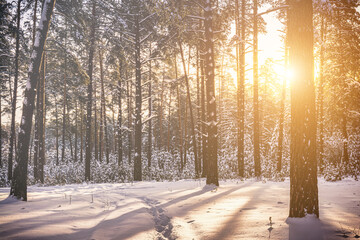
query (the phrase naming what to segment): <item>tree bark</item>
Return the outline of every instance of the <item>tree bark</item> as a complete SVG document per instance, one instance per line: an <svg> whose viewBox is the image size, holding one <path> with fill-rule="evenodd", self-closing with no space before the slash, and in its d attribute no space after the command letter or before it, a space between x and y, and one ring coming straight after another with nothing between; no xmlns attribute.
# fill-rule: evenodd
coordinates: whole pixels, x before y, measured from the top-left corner
<svg viewBox="0 0 360 240"><path fill-rule="evenodd" d="M107 165L109 163L109 159L110 149L108 136L107 127L106 107L105 98L104 79L103 65L103 62L102 53L100 49L99 51L100 69L101 90L101 100L102 110L101 114L103 119L103 125L105 145L105 153Z"/></svg>
<svg viewBox="0 0 360 240"><path fill-rule="evenodd" d="M86 141L85 146L86 144L85 161L85 181L90 181L90 172L91 150L91 133L92 111L92 97L93 65L93 61L95 46L95 31L96 25L95 27L96 15L96 1L92 0L92 18L91 22L90 43L88 70L88 74L89 78L87 93L87 108L86 131Z"/></svg>
<svg viewBox="0 0 360 240"><path fill-rule="evenodd" d="M189 106L190 118L191 127L193 142L192 140L193 145L193 149L195 161L195 169L196 177L198 178L200 175L200 169L198 169L199 165L198 163L197 148L197 143L196 139L195 126L193 112L191 98L189 83L189 82L186 69L184 56L183 53L182 44L179 40L179 45L183 66L185 78L187 93L187 101Z"/></svg>
<svg viewBox="0 0 360 240"><path fill-rule="evenodd" d="M142 97L141 74L141 69L140 50L141 52L140 45L140 32L139 15L135 15L135 57L136 89L136 94L135 99L136 103L135 112L135 145L134 168L134 181L141 181L142 179L142 147L141 149L142 143L142 120L141 116L142 104Z"/></svg>
<svg viewBox="0 0 360 240"><path fill-rule="evenodd" d="M180 155L180 171L182 171L184 167L184 163L183 144L183 136L182 121L181 98L179 87L180 83L178 80L177 60L176 55L175 54L174 60L175 64L174 63L175 71L175 76L177 83L177 91L178 109L178 120L179 126L178 124L179 131L178 129L179 141L178 143Z"/></svg>
<svg viewBox="0 0 360 240"><path fill-rule="evenodd" d="M320 53L319 66L319 170L321 174L323 172L324 164L323 160L324 158L324 63L325 47L326 37L327 27L327 23L324 16L323 18L322 16L321 23L320 35L321 39Z"/></svg>
<svg viewBox="0 0 360 240"><path fill-rule="evenodd" d="M15 127L16 114L17 92L18 85L19 65L19 58L20 36L20 32L21 10L21 4L22 0L18 0L17 7L17 18L16 39L15 60L15 71L14 84L12 100L11 109L11 128L9 146L8 167L8 181L12 180L13 171L13 167L14 143L16 138Z"/></svg>
<svg viewBox="0 0 360 240"><path fill-rule="evenodd" d="M295 72L291 84L291 135L290 158L290 206L289 217L303 217L308 214L314 214L319 217L317 177L316 144L316 122L315 101L314 76L313 37L313 9L311 0L289 0L288 23L289 49L289 59L290 69Z"/></svg>
<svg viewBox="0 0 360 240"><path fill-rule="evenodd" d="M118 136L117 150L118 152L118 166L120 166L122 164L123 160L123 151L122 124L122 78L121 74L123 70L123 63L121 59L119 59L118 79L118 130L117 128Z"/></svg>
<svg viewBox="0 0 360 240"><path fill-rule="evenodd" d="M29 76L25 90L22 114L22 118L20 126L17 155L16 154L17 165L14 170L14 178L12 179L10 195L22 200L27 201L27 170L30 136L32 124L32 119L34 107L35 92L39 76L39 72L48 31L54 6L56 1L54 0L45 0L39 26L37 30L34 47L30 64L29 72Z"/></svg>
<svg viewBox="0 0 360 240"><path fill-rule="evenodd" d="M212 21L213 17L211 0L207 0L205 4L205 8L204 15L205 18L204 22L205 32L205 71L206 81L207 103L207 115L208 124L207 122L208 148L208 167L206 183L209 184L214 184L219 187L218 176L217 153L218 146L217 135L217 124L216 109L215 86L215 68L214 49L213 26Z"/></svg>
<svg viewBox="0 0 360 240"><path fill-rule="evenodd" d="M255 176L259 178L261 174L260 155L260 129L259 110L258 87L258 80L259 82L258 75L258 20L257 15L258 5L258 1L254 0L253 13L253 21L254 19L253 26L253 78L254 84L253 82L254 97L253 101L254 113L254 158Z"/></svg>

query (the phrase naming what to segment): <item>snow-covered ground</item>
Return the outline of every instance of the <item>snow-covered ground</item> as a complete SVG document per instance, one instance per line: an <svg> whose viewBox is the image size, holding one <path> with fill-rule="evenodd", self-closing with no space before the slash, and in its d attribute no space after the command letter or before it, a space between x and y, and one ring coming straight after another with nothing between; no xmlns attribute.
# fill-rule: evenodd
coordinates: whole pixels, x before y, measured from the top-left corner
<svg viewBox="0 0 360 240"><path fill-rule="evenodd" d="M143 182L120 184L90 184L43 187L32 186L28 188L28 203L8 198L9 188L0 188L0 239L7 239L194 239L317 239L342 239L343 231L352 240L357 232L360 236L360 182L349 180L332 183L319 179L320 221L310 216L303 219L287 219L289 198L289 181L281 182L264 182L252 180L240 181L233 180L220 182L220 187L206 186L204 180L184 180L176 182ZM273 224L269 222L270 216Z"/></svg>

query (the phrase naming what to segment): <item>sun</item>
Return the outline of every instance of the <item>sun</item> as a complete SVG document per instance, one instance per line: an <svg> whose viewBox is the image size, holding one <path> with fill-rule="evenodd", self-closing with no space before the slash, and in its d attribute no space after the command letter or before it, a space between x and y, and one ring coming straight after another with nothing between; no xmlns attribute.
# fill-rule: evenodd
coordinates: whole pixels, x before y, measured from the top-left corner
<svg viewBox="0 0 360 240"><path fill-rule="evenodd" d="M272 67L274 67L274 72L276 73L279 84L282 84L285 77L286 83L287 84L289 84L294 77L294 70L289 68L290 67L284 68L286 67L282 64L276 64Z"/></svg>

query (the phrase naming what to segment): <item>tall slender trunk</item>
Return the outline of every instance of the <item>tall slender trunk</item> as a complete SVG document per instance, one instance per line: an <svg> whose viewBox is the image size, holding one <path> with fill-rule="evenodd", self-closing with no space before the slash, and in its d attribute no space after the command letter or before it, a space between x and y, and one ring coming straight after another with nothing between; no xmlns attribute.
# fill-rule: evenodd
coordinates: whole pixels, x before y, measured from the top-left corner
<svg viewBox="0 0 360 240"><path fill-rule="evenodd" d="M118 127L117 131L118 135L117 145L118 157L118 166L120 166L122 164L123 160L123 150L122 131L122 74L121 76L123 69L123 63L121 59L119 59L118 80Z"/></svg>
<svg viewBox="0 0 360 240"><path fill-rule="evenodd" d="M345 169L345 173L348 174L350 173L350 169L351 169L349 165L350 164L349 160L348 147L348 138L347 125L346 106L344 106L343 109L343 111L341 115L342 119L341 124L341 129L344 140L343 139L343 144L342 161L343 165L344 163Z"/></svg>
<svg viewBox="0 0 360 240"><path fill-rule="evenodd" d="M72 128L71 115L69 114L67 114L67 125L69 126L67 130L68 134L68 140L70 148L70 156L72 161L74 161L74 154L73 147L72 134L73 136ZM69 103L67 103L66 108L67 108L67 112L70 113L69 107ZM71 103L71 98L70 101Z"/></svg>
<svg viewBox="0 0 360 240"><path fill-rule="evenodd" d="M62 133L62 147L61 158L61 162L64 163L65 152L65 148L66 126L66 121L67 115L66 117L67 98L67 54L65 50L64 55L64 67L63 72L64 70L63 83L63 106ZM65 49L67 46L67 28L66 26L65 32L66 30L65 37ZM67 26L66 21L65 24Z"/></svg>
<svg viewBox="0 0 360 240"><path fill-rule="evenodd" d="M135 99L136 103L135 112L135 145L134 168L134 181L141 181L142 179L142 121L141 115L142 107L142 97L141 74L141 67L140 50L141 52L140 45L140 32L139 15L135 15L135 57L136 89L136 94Z"/></svg>
<svg viewBox="0 0 360 240"><path fill-rule="evenodd" d="M83 105L81 101L80 104L80 162L83 162L83 146L84 148L83 143L83 120L84 116L83 111Z"/></svg>
<svg viewBox="0 0 360 240"><path fill-rule="evenodd" d="M219 185L218 178L218 171L217 154L218 150L217 131L216 101L215 94L215 69L214 48L213 25L212 21L213 19L212 1L208 0L205 5L204 17L205 17L204 23L205 31L205 68L206 84L207 106L207 118L208 124L207 128L208 140L208 151L207 155L208 161L208 166L207 177L206 184L212 184Z"/></svg>
<svg viewBox="0 0 360 240"><path fill-rule="evenodd" d="M32 123L33 112L34 108L35 92L39 75L40 66L42 61L43 53L49 27L53 10L55 4L55 0L51 0L49 1L45 1L39 26L37 29L36 37L29 70L29 75L24 94L23 108L17 147L18 147L16 156L17 164L14 170L14 175L11 184L10 195L22 200L27 201L27 178L29 146Z"/></svg>
<svg viewBox="0 0 360 240"><path fill-rule="evenodd" d="M128 103L127 101L127 106L128 114L127 112L128 118L128 162L130 165L132 154L131 156L132 150L132 100L131 102L132 94L132 85L128 77L127 71L127 69L125 73L126 73L127 93L127 97Z"/></svg>
<svg viewBox="0 0 360 240"><path fill-rule="evenodd" d="M323 18L322 16L321 23L320 35L321 39L320 53L319 68L319 111L318 109L319 115L319 166L319 170L321 174L323 172L324 164L323 160L324 158L324 63L325 47L326 37L327 27L327 23L324 16Z"/></svg>
<svg viewBox="0 0 360 240"><path fill-rule="evenodd" d="M55 105L55 114L56 130L56 165L59 165L59 127L58 112L58 108L56 95L54 93Z"/></svg>
<svg viewBox="0 0 360 240"><path fill-rule="evenodd" d="M171 108L172 92L171 88L170 86L169 93L169 98L168 115L168 123L167 140L167 151L170 152L170 146L171 138L170 140L171 136Z"/></svg>
<svg viewBox="0 0 360 240"><path fill-rule="evenodd" d="M199 49L197 45L196 50L196 76L197 100L197 123L196 125L197 133L198 155L199 160L198 161L198 166L200 172L202 169L202 154L201 149L202 151L201 138L201 111L200 104L201 106L200 91L200 62Z"/></svg>
<svg viewBox="0 0 360 240"><path fill-rule="evenodd" d="M75 150L74 155L74 161L77 162L78 158L78 101L76 98L75 103L75 142L74 140L75 147L74 145L75 149L73 150Z"/></svg>
<svg viewBox="0 0 360 240"><path fill-rule="evenodd" d="M177 91L178 109L178 116L179 130L178 128L179 141L178 143L180 155L180 170L182 171L184 167L184 163L183 146L183 137L182 120L181 101L181 97L179 87L180 83L178 81L178 76L177 63L176 54L174 58L175 66L175 77L177 82L177 86L176 91Z"/></svg>
<svg viewBox="0 0 360 240"><path fill-rule="evenodd" d="M160 106L158 109L159 127L159 134L158 147L160 151L164 144L163 129L163 124L164 106L164 100L165 82L165 70L163 66L162 76L162 80L160 98Z"/></svg>
<svg viewBox="0 0 360 240"><path fill-rule="evenodd" d="M103 62L102 53L100 49L99 51L100 69L101 90L101 99L102 111L101 115L103 116L103 124L105 143L104 141L105 146L105 150L106 162L109 163L109 159L110 149L108 135L107 126L106 107L105 98L104 79Z"/></svg>
<svg viewBox="0 0 360 240"><path fill-rule="evenodd" d="M281 173L282 165L283 146L284 126L285 107L286 95L286 84L287 78L286 73L288 70L288 47L286 42L285 45L285 55L284 57L285 61L284 66L285 64L285 73L283 79L282 90L280 111L279 128L278 147L277 171Z"/></svg>
<svg viewBox="0 0 360 240"><path fill-rule="evenodd" d="M45 153L45 101L45 84L46 62L46 54L44 51L43 55L41 69L39 85L38 92L39 92L38 96L40 99L37 111L39 112L38 117L38 128L39 140L38 145L39 143L38 168L38 177L42 184L43 182L44 184L44 175Z"/></svg>
<svg viewBox="0 0 360 240"><path fill-rule="evenodd" d="M179 41L178 45L179 43L180 52L182 60L184 71L186 85L187 95L187 99L189 107L190 117L191 126L193 141L192 140L193 145L193 149L195 161L195 169L196 177L199 177L200 175L200 171L198 162L197 147L196 135L195 130L195 126L193 112L191 98L190 91L189 82L185 65L185 61L182 47L182 43Z"/></svg>
<svg viewBox="0 0 360 240"><path fill-rule="evenodd" d="M152 158L152 118L151 120L152 114L152 62L150 59L149 64L149 76L148 95L148 109L149 113L148 132L148 146L147 153L148 167L150 170ZM149 58L151 58L151 43L150 46L150 54Z"/></svg>
<svg viewBox="0 0 360 240"><path fill-rule="evenodd" d="M96 5L96 1L92 0L92 18L91 22L90 43L88 70L88 74L89 78L87 93L87 109L86 132L86 141L85 146L86 144L85 163L85 181L90 181L90 171L91 149L91 133L92 111L92 97L93 65L93 61L95 46L95 31L96 17L95 13Z"/></svg>
<svg viewBox="0 0 360 240"><path fill-rule="evenodd" d="M11 128L9 146L8 167L8 181L12 180L13 170L13 163L14 147L14 143L16 139L15 124L16 113L17 93L18 84L19 66L19 58L20 36L20 32L21 10L21 4L22 0L18 0L17 7L17 18L16 39L15 60L15 71L14 84L12 100L11 109Z"/></svg>
<svg viewBox="0 0 360 240"><path fill-rule="evenodd" d="M207 154L208 150L207 145L208 138L207 134L206 119L207 114L206 113L206 101L205 80L205 75L204 70L205 72L204 61L204 55L202 55L201 57L200 55L200 60L201 80L201 120L202 124L201 124L202 144L202 168L203 166L202 173L202 177L206 177L207 176L208 168L208 163ZM201 49L205 48L204 47L203 45Z"/></svg>
<svg viewBox="0 0 360 240"><path fill-rule="evenodd" d="M244 169L245 169L244 163L245 153L244 155L245 146L244 148L245 130L245 53L246 31L245 32L246 24L246 12L245 14L246 6L246 0L241 0L241 29L240 33L241 37L240 36L239 57L239 73L238 90L237 94L238 94L238 148L238 173L240 177L244 177L245 173Z"/></svg>
<svg viewBox="0 0 360 240"><path fill-rule="evenodd" d="M97 90L97 86L96 81L94 81L93 86L93 94L94 108L93 106L94 114L94 148L95 160L98 161L98 160L102 161L101 142L101 136L102 132L101 131L102 122L101 113L100 116L100 126L98 125L97 106L97 94L96 96ZM100 131L99 129L100 127Z"/></svg>
<svg viewBox="0 0 360 240"><path fill-rule="evenodd" d="M253 81L254 81L253 85L254 95L253 99L254 115L254 158L255 176L258 177L261 175L260 154L260 129L259 108L258 85L258 80L259 82L258 75L258 20L257 15L258 5L258 1L254 0L253 11L253 48Z"/></svg>

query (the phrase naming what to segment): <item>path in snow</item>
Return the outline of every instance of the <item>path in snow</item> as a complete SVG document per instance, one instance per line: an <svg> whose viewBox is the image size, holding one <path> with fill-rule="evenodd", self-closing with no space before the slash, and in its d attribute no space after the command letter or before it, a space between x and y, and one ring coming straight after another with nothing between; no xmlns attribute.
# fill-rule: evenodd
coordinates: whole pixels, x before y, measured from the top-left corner
<svg viewBox="0 0 360 240"><path fill-rule="evenodd" d="M163 239L262 239L342 239L344 232L350 239L354 239L354 232L360 234L360 183L352 180L330 183L319 179L320 220L309 217L304 219L288 219L289 181L281 182L261 182L252 180L240 181L233 180L220 183L220 187L206 186L204 181L186 180L175 182L142 182L131 184L115 184L71 185L48 187L31 186L28 190L28 202L22 202L8 198L9 188L0 188L0 239ZM269 225L269 216L273 224Z"/></svg>

